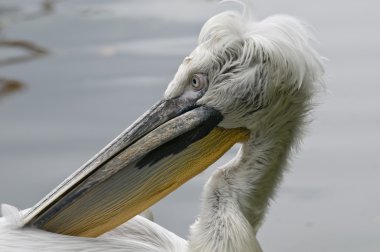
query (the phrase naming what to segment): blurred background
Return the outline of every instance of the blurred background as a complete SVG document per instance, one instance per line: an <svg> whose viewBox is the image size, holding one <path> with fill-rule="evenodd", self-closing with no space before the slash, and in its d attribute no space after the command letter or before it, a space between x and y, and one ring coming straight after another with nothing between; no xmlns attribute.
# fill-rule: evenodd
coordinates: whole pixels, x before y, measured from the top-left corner
<svg viewBox="0 0 380 252"><path fill-rule="evenodd" d="M200 28L207 19L223 10L240 9L239 5L231 3L220 5L215 1L197 0L166 1L162 0L108 0L45 0L0 0L0 202L14 205L22 209L33 205L117 135L160 98L182 60L195 46ZM258 236L264 251L352 252L357 251L378 252L380 247L380 162L379 158L380 126L380 63L379 2L374 0L353 1L333 0L308 1L294 0L256 0L255 5L255 17L261 19L273 14L284 13L300 17L312 25L319 43L315 46L327 59L327 92L319 96L312 123L297 155L293 157L289 171L286 175ZM156 222L183 237L187 236L189 226L194 220L199 210L199 199L203 184L215 168L231 159L237 150L237 145L214 165L153 207Z"/></svg>

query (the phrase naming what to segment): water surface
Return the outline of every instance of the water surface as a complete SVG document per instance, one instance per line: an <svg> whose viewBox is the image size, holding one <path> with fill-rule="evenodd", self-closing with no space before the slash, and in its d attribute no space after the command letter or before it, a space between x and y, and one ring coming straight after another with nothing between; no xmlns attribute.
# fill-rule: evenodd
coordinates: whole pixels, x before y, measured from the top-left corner
<svg viewBox="0 0 380 252"><path fill-rule="evenodd" d="M29 42L49 52L17 63L1 64L0 77L20 82L22 87L0 98L0 201L22 208L30 207L111 140L161 97L181 61L196 45L197 35L203 23L214 14L233 5L219 6L211 1L115 1L86 0L74 1L60 1L56 4L43 6L40 1L3 0L0 4L1 40L20 40ZM299 152L294 158L274 201L258 237L265 251L293 251L328 252L379 251L380 245L380 163L377 157L379 151L380 105L379 95L380 63L379 4L375 1L334 1L269 0L256 2L256 16L260 19L276 13L285 13L301 17L314 26L320 52L327 57L327 92L321 95L311 124ZM238 149L237 145L215 165L157 204L153 208L158 223L182 236L187 236L189 225L193 222L198 211L200 194L203 185L215 167L228 161ZM30 51L16 47L0 46L0 60L28 55Z"/></svg>

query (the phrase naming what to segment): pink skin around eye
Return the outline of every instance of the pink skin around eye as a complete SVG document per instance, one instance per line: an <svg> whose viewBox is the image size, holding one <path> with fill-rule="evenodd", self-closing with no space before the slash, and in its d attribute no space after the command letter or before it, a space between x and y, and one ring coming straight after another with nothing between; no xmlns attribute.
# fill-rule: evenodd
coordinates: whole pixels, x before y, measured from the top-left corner
<svg viewBox="0 0 380 252"><path fill-rule="evenodd" d="M201 93L202 96L206 91L208 87L208 80L207 75L203 74L194 74L189 81L189 83L186 87L184 91L183 96L184 98L188 97L190 98L199 97L200 93Z"/></svg>
<svg viewBox="0 0 380 252"><path fill-rule="evenodd" d="M192 86L196 89L200 89L204 88L207 84L207 76L203 74L195 74L192 79Z"/></svg>

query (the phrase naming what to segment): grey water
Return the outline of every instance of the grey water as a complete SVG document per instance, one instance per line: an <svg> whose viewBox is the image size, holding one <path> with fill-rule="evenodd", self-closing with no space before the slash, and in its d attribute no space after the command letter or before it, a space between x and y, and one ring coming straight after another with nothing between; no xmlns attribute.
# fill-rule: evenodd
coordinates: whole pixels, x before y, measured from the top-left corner
<svg viewBox="0 0 380 252"><path fill-rule="evenodd" d="M207 19L223 10L241 8L235 4L218 5L215 1L164 0L134 1L111 0L45 1L0 0L0 79L13 80L13 84L0 83L0 202L14 205L22 209L33 205L123 130L161 97L181 61L196 45L198 32ZM357 251L376 252L380 247L380 164L378 144L380 140L380 63L379 2L374 0L354 1L335 1L267 0L255 2L255 15L259 20L273 14L284 13L300 17L313 26L318 43L317 48L326 58L326 91L318 96L318 105L314 111L312 121L298 152L294 155L258 236L264 251L352 252ZM183 237L187 236L189 227L197 215L202 187L215 168L231 159L237 150L237 145L209 169L192 180L153 207L156 222ZM24 47L32 44L48 53L39 53ZM24 46L13 46L8 41L24 41Z"/></svg>

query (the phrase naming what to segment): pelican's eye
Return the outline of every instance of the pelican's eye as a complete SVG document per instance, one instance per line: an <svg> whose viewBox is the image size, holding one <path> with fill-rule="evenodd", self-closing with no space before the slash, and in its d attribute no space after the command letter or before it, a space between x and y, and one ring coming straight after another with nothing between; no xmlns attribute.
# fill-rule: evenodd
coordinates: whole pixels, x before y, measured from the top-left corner
<svg viewBox="0 0 380 252"><path fill-rule="evenodd" d="M194 74L191 79L191 85L194 90L201 90L207 87L208 83L208 80L206 75L202 74Z"/></svg>

